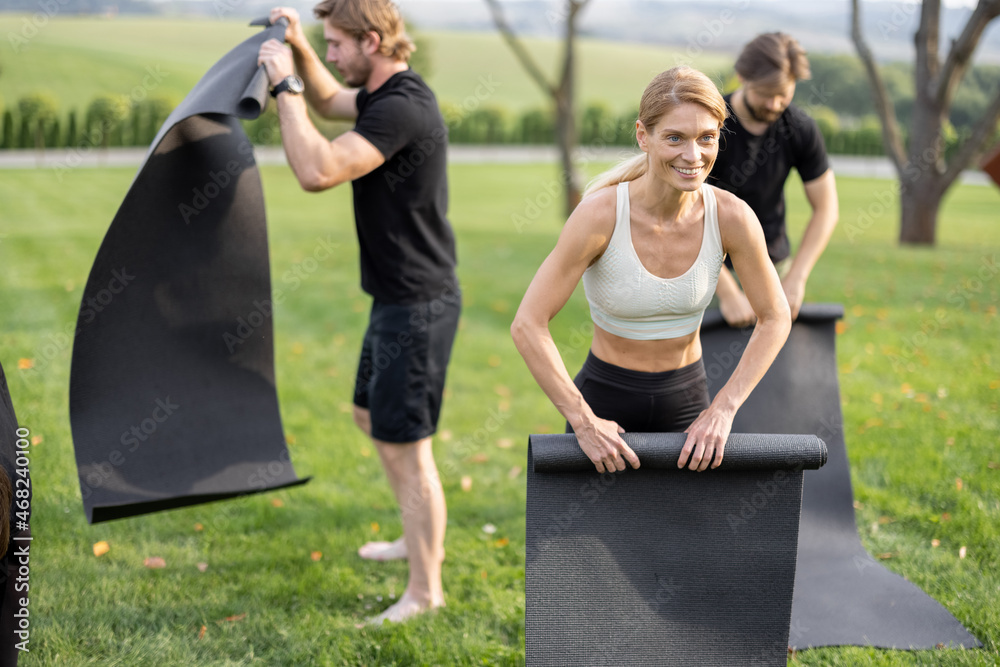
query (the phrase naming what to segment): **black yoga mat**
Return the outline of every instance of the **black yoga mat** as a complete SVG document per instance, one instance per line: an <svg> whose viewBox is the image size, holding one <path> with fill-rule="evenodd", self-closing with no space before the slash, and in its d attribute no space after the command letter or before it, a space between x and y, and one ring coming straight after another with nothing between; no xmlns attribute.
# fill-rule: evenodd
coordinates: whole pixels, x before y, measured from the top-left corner
<svg viewBox="0 0 1000 667"><path fill-rule="evenodd" d="M164 123L104 239L90 273L81 303L71 367L70 414L83 502L88 521L98 522L300 484L286 450L274 380L271 289L266 224L262 188L251 145L236 117L255 118L267 102L267 78L256 63L259 46L269 38L283 40L285 25L269 26L233 49L212 67Z"/></svg>
<svg viewBox="0 0 1000 667"><path fill-rule="evenodd" d="M814 436L731 435L720 468L699 473L675 467L686 435L625 433L623 437L639 456L642 468L598 475L571 434L530 435L528 452L526 550L526 662L530 665L786 665L803 468L821 467L826 457L825 443Z"/></svg>
<svg viewBox="0 0 1000 667"><path fill-rule="evenodd" d="M835 345L835 323L843 314L842 306L834 304L804 305L785 345L764 378L738 412L732 429L741 432L813 433L824 440L829 448L829 462L821 469L805 473L794 598L789 645L799 649L822 646L853 645L889 648L933 648L939 644L957 647L982 646L948 611L909 581L886 569L865 551L857 534L850 474L843 431ZM741 356L752 331L728 328L718 311L708 311L704 317L701 333L703 356L712 396L725 383Z"/></svg>

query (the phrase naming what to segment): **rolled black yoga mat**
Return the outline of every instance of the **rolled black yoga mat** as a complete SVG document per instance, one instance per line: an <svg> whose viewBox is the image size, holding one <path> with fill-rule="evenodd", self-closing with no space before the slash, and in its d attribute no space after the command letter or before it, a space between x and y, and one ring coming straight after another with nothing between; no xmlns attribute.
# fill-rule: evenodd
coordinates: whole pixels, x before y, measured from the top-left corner
<svg viewBox="0 0 1000 667"><path fill-rule="evenodd" d="M70 390L70 415L83 502L88 521L98 522L300 484L290 461L280 419L274 376L271 291L266 223L262 187L251 144L236 117L255 118L267 102L267 79L257 62L258 47L267 39L283 40L285 24L267 27L235 48L214 65L163 124L104 239L90 273L81 304L72 359Z"/></svg>
<svg viewBox="0 0 1000 667"><path fill-rule="evenodd" d="M948 611L909 581L883 567L865 551L858 536L853 505L853 495L843 430L835 345L835 323L844 313L838 304L804 305L780 354L736 416L732 430L747 433L812 433L823 439L829 447L829 461L822 469L805 472L794 597L789 642L793 648L846 645L894 648L975 647L982 646ZM703 320L701 335L703 356L712 396L725 383L741 356L752 331L728 328L718 311L708 311Z"/></svg>
<svg viewBox="0 0 1000 667"><path fill-rule="evenodd" d="M817 436L731 434L721 467L698 474L675 466L686 436L673 433L648 434L626 433L623 437L640 457L641 469L598 475L571 434L529 436L526 542L526 661L528 665L725 665L785 665L803 470L824 465L826 446Z"/></svg>

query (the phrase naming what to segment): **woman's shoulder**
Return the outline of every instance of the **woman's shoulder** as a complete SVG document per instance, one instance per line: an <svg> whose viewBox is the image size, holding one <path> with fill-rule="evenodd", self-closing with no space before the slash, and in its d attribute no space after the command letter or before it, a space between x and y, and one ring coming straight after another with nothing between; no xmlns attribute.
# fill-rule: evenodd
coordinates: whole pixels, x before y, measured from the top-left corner
<svg viewBox="0 0 1000 667"><path fill-rule="evenodd" d="M706 185L716 197L719 224L728 226L746 224L757 221L756 217L752 210L747 203L734 194L730 192L712 185Z"/></svg>
<svg viewBox="0 0 1000 667"><path fill-rule="evenodd" d="M583 198L574 210L570 218L580 225L592 228L599 228L607 226L612 230L615 223L617 208L617 185L609 185L601 188L589 194Z"/></svg>

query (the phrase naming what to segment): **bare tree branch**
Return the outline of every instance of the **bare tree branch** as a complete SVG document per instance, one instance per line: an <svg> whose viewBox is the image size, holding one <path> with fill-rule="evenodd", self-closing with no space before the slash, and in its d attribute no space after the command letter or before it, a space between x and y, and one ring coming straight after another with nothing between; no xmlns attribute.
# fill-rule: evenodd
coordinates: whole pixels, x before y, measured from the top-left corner
<svg viewBox="0 0 1000 667"><path fill-rule="evenodd" d="M998 90L989 106L975 127L972 134L961 146L951 161L943 177L944 190L950 187L966 167L985 153L988 148L985 144L995 130L1000 119L1000 90Z"/></svg>
<svg viewBox="0 0 1000 667"><path fill-rule="evenodd" d="M973 53L987 25L1000 14L1000 0L980 0L965 26L963 32L953 44L938 78L934 84L936 88L933 92L934 103L941 108L949 108L954 94L968 67Z"/></svg>
<svg viewBox="0 0 1000 667"><path fill-rule="evenodd" d="M861 28L859 0L852 0L852 39L868 74L868 78L872 88L872 92L878 114L881 120L883 142L890 157L900 177L902 177L905 161L905 151L894 108L871 51L864 39Z"/></svg>
<svg viewBox="0 0 1000 667"><path fill-rule="evenodd" d="M490 8L495 25L528 74L545 93L551 96L556 96L556 88L547 79L530 54L525 48L504 17L503 10L498 0L485 0Z"/></svg>
<svg viewBox="0 0 1000 667"><path fill-rule="evenodd" d="M924 93L928 99L934 98L930 91L932 84L940 70L939 49L940 0L923 0L921 7L921 15L918 29L914 36L916 52L916 82L923 82L926 87L923 91L917 89L916 94L918 98Z"/></svg>

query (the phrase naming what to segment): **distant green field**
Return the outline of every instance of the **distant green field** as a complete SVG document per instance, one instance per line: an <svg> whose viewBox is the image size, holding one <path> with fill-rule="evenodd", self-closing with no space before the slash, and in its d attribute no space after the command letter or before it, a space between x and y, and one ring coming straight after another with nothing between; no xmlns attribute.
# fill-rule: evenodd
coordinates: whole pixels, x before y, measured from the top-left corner
<svg viewBox="0 0 1000 667"><path fill-rule="evenodd" d="M25 29L26 16L0 13L0 36L4 37L0 57L0 104L11 105L28 93L45 91L53 95L65 112L72 108L82 109L100 93L128 94L148 81L154 84L146 94L165 96L179 102L203 74L223 54L255 31L243 21L170 18L134 18L54 17L34 33ZM442 102L461 104L468 100L502 106L515 113L545 104L545 97L526 74L496 33L433 32L424 33L430 44L432 72L428 79ZM586 38L579 40L578 63L578 100L583 104L602 100L618 113L636 108L642 91L653 75L676 64L682 52L653 46L625 44ZM552 40L529 39L525 42L545 70L555 72L560 59L558 42ZM712 73L732 65L730 56L705 55L693 64ZM9 35L28 38L26 44L12 43Z"/></svg>

